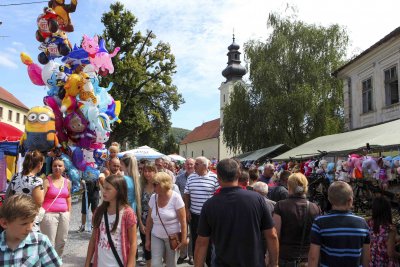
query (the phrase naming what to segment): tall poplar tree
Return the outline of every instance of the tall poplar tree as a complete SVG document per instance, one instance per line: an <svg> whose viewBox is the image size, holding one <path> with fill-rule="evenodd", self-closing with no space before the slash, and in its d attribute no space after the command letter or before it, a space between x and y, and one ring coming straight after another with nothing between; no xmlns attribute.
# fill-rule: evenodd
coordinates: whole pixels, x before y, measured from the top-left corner
<svg viewBox="0 0 400 267"><path fill-rule="evenodd" d="M292 146L297 146L316 137L340 132L343 127L343 103L342 82L330 74L343 64L348 43L348 36L345 29L336 24L326 27L312 24L308 24L293 17L283 17L274 13L269 15L267 26L271 29L271 33L266 42L251 40L245 44L245 52L249 67L249 77L251 84L246 87L239 85L235 87L230 103L224 110L224 138L230 148L235 150L248 151L283 143Z"/></svg>
<svg viewBox="0 0 400 267"><path fill-rule="evenodd" d="M184 101L182 95L178 93L177 88L172 82L172 77L176 70L175 58L171 51L169 44L156 40L156 36L151 30L144 33L135 30L138 19L120 3L116 2L110 5L110 11L103 14L101 21L105 27L103 35L110 52L115 47L121 47L119 54L112 59L116 71L102 79L101 83L105 86L112 82L115 84L110 92L114 99L122 101L120 118L122 123L115 125L111 134L110 140L123 143L128 142L131 147L139 145L148 145L160 149L163 145L163 141L167 136L171 125L170 118L172 109L177 110Z"/></svg>

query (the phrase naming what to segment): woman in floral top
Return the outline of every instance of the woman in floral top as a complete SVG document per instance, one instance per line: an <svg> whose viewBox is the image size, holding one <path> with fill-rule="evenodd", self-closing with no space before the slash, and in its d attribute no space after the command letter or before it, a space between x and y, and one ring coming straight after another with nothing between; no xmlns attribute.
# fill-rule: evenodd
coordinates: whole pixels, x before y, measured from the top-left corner
<svg viewBox="0 0 400 267"><path fill-rule="evenodd" d="M40 171L43 167L44 157L40 151L34 150L26 153L22 167L22 172L17 174L11 179L7 192L7 197L12 195L21 194L31 196L36 204L41 208L44 198L44 193L43 182L42 178L36 176ZM36 216L32 230L34 231L38 231L40 230L39 226L44 214L41 210L37 216Z"/></svg>
<svg viewBox="0 0 400 267"><path fill-rule="evenodd" d="M385 197L381 196L374 199L372 206L372 219L368 221L370 229L371 245L370 243L371 251L371 260L369 266L373 267L377 266L384 267L389 267L400 266L398 260L400 257L400 253L395 251L396 233L396 227L392 223L391 206L389 202Z"/></svg>
<svg viewBox="0 0 400 267"><path fill-rule="evenodd" d="M153 180L157 171L157 169L154 164L147 164L143 166L143 171L141 176L142 182L142 194L141 199L142 209L142 213L139 220L140 236L141 236L142 244L146 243L145 231L146 223L147 218L149 209L149 201L154 192ZM144 257L146 261L146 266L151 266L151 252L144 248Z"/></svg>

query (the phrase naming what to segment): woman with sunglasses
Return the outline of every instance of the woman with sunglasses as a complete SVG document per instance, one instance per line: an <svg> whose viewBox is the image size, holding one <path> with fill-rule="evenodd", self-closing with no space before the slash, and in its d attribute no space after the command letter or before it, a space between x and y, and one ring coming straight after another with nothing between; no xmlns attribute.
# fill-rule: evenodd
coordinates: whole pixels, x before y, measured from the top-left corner
<svg viewBox="0 0 400 267"><path fill-rule="evenodd" d="M171 176L164 172L158 172L155 176L153 182L154 190L155 194L152 195L149 202L149 209L146 224L146 241L145 246L146 250L151 251L151 266L156 267L161 267L162 265L164 253L165 251L165 262L167 267L172 267L176 266L176 251L183 245L187 245L186 218L184 203L179 193L172 190L173 186ZM181 238L180 243L174 251L170 248L168 235L170 236L181 232Z"/></svg>
<svg viewBox="0 0 400 267"><path fill-rule="evenodd" d="M55 158L52 163L52 173L44 181L44 195L43 207L46 212L40 226L41 232L49 237L49 239L60 257L62 257L65 244L67 239L70 219L71 203L71 183L69 179L62 177L65 170L64 162L62 158Z"/></svg>

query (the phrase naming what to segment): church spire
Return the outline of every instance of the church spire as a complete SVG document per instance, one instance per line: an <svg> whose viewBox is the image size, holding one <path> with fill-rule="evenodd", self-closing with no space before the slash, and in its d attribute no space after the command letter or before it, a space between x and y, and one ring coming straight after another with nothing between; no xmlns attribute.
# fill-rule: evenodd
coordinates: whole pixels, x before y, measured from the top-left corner
<svg viewBox="0 0 400 267"><path fill-rule="evenodd" d="M240 80L246 74L247 70L241 65L240 56L241 53L239 51L240 46L239 45L235 43L235 36L233 32L232 43L228 48L229 52L227 53L228 59L227 67L222 71L222 75L227 79L226 82L228 82L234 80Z"/></svg>

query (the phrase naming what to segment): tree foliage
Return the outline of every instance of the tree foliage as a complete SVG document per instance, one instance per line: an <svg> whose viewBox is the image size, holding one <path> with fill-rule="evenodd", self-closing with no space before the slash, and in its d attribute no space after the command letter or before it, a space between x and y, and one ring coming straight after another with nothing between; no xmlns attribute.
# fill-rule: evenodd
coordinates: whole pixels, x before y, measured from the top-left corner
<svg viewBox="0 0 400 267"><path fill-rule="evenodd" d="M166 155L173 154L179 154L179 146L175 139L174 135L171 132L167 137L163 145L163 147L161 151L163 153Z"/></svg>
<svg viewBox="0 0 400 267"><path fill-rule="evenodd" d="M249 151L282 143L292 146L297 146L315 137L340 132L343 126L343 105L342 84L340 80L331 76L332 72L343 64L348 42L347 32L337 24L326 27L308 24L294 18L282 17L277 14L270 14L268 20L268 27L273 30L266 42L251 40L245 44L245 51L249 64L251 86L237 84L231 96L230 103L224 110L224 139L229 147L234 150Z"/></svg>
<svg viewBox="0 0 400 267"><path fill-rule="evenodd" d="M116 2L110 5L110 11L103 14L101 22L105 25L103 36L108 46L109 51L118 46L121 50L117 56L112 59L115 67L115 72L102 79L102 85L107 85L111 82L115 83L110 93L117 100L121 100L121 109L120 118L122 122L114 127L109 140L123 143L127 141L132 146L145 144L160 149L170 127L171 109L177 110L184 101L181 94L177 93L177 88L172 82L172 77L176 70L175 58L171 51L169 44L160 41L156 43L156 36L152 31L148 31L144 34L134 29L138 21L136 17L120 3Z"/></svg>

